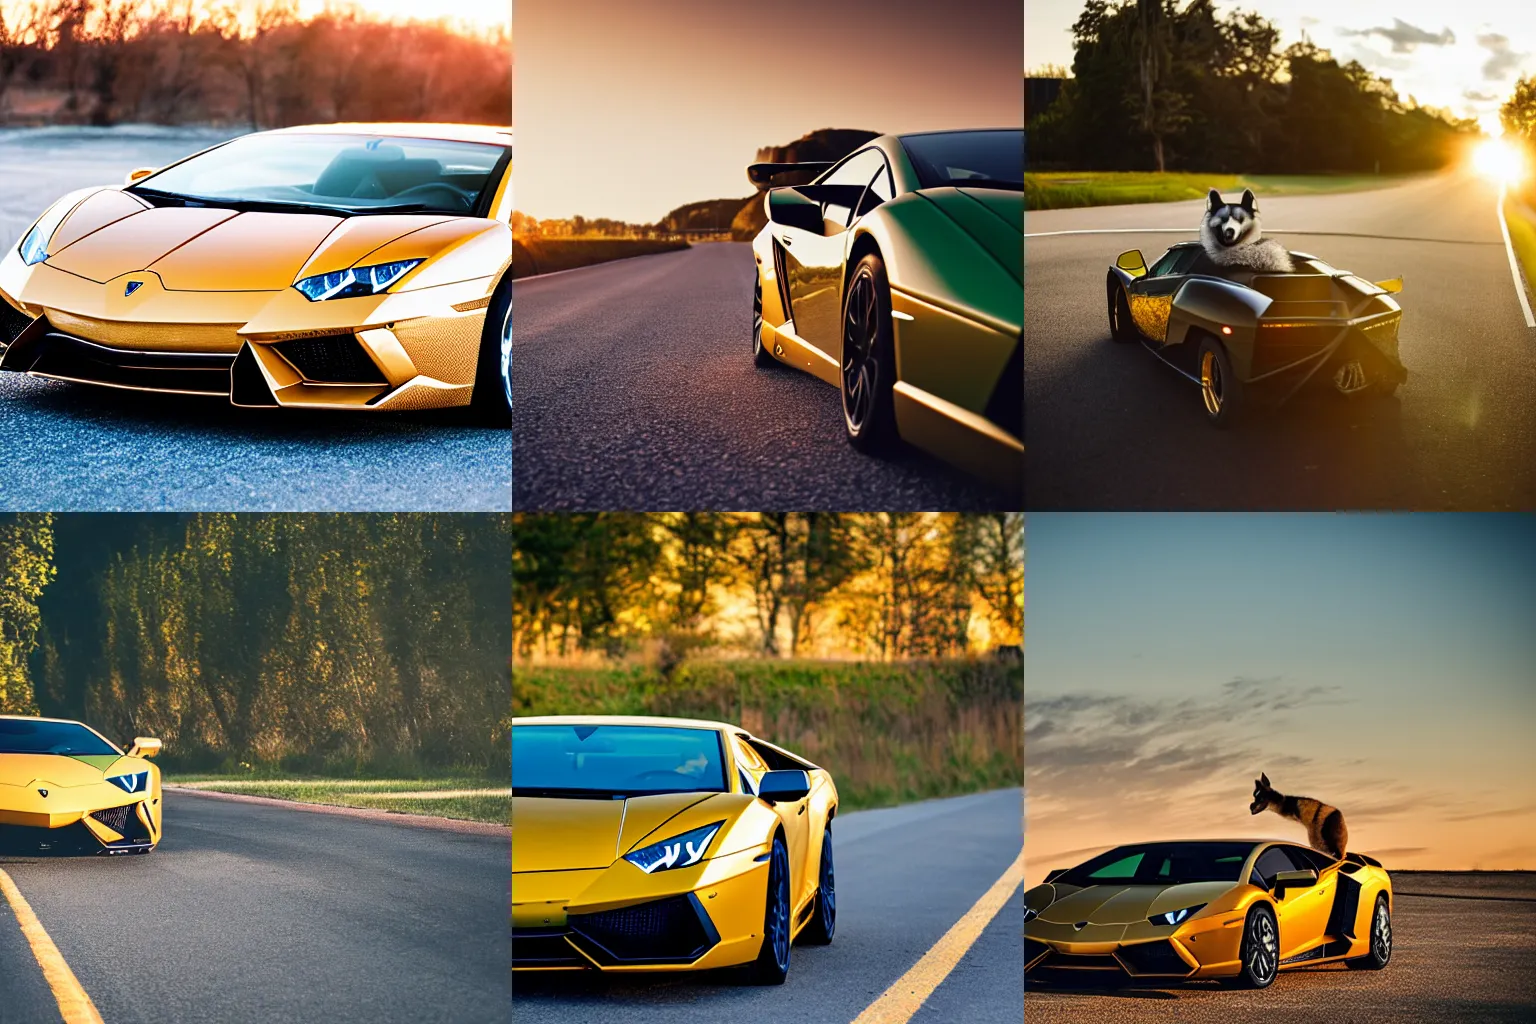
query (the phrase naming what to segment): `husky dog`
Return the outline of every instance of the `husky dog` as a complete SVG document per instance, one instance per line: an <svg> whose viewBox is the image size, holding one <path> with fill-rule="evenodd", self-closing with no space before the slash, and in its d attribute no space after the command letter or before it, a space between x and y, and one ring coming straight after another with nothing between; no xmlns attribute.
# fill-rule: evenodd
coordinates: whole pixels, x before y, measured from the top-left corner
<svg viewBox="0 0 1536 1024"><path fill-rule="evenodd" d="M1342 860L1345 854L1348 834L1342 813L1336 808L1310 797L1282 795L1271 787L1266 774L1262 774L1255 782L1254 797L1250 807L1251 814L1256 815L1267 809L1299 822L1306 827L1310 846Z"/></svg>
<svg viewBox="0 0 1536 1024"><path fill-rule="evenodd" d="M1280 242L1262 237L1261 221L1255 206L1255 197L1251 190L1245 190L1239 203L1231 204L1225 203L1219 192L1213 188L1209 193L1207 209L1201 221L1200 238L1206 254L1220 269L1275 273L1289 273L1294 271L1294 265L1288 252Z"/></svg>

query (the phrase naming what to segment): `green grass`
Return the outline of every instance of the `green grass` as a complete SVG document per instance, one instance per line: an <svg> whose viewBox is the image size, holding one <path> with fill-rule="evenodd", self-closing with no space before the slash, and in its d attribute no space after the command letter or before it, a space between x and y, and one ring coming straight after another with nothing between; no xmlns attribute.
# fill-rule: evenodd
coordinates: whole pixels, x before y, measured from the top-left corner
<svg viewBox="0 0 1536 1024"><path fill-rule="evenodd" d="M599 238L522 238L514 241L513 279L555 272L620 259L689 248L688 242L679 240Z"/></svg>
<svg viewBox="0 0 1536 1024"><path fill-rule="evenodd" d="M1408 176L1342 175L1246 175L1175 172L1034 172L1025 174L1026 207L1031 210L1039 210L1125 204L1180 201L1204 198L1211 188L1217 188L1225 194L1251 187L1258 196L1295 195L1355 191L1386 187L1408 180Z"/></svg>
<svg viewBox="0 0 1536 1024"><path fill-rule="evenodd" d="M1528 205L1512 197L1506 199L1504 211L1512 245L1521 264L1528 287L1536 281L1536 212Z"/></svg>
<svg viewBox="0 0 1536 1024"><path fill-rule="evenodd" d="M166 775L164 783L220 792L272 798L308 803L364 808L504 824L510 817L510 791L481 776L396 779L265 778L248 775Z"/></svg>
<svg viewBox="0 0 1536 1024"><path fill-rule="evenodd" d="M514 673L514 714L647 714L720 720L737 724L827 768L836 780L843 810L881 806L1022 784L1022 673L1017 663L981 659L896 663L742 660L690 660L668 676L639 665L598 668L519 666Z"/></svg>

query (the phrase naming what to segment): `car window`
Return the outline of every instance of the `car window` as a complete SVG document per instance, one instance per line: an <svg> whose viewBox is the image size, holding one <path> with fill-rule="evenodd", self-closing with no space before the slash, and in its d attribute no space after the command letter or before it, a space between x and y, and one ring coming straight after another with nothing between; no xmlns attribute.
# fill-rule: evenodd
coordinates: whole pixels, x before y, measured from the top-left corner
<svg viewBox="0 0 1536 1024"><path fill-rule="evenodd" d="M1189 272L1203 254L1203 250L1197 247L1191 247L1182 250L1179 257L1170 273L1175 274L1185 274Z"/></svg>
<svg viewBox="0 0 1536 1024"><path fill-rule="evenodd" d="M877 172L885 172L885 159L878 148L869 148L855 154L825 177L820 184L868 187ZM845 228L849 223L852 206L830 201L823 203L823 218Z"/></svg>
<svg viewBox="0 0 1536 1024"><path fill-rule="evenodd" d="M1250 877L1251 883L1267 890L1273 888L1275 878L1279 873L1299 869L1283 847L1275 846L1267 849L1261 854L1256 862Z"/></svg>
<svg viewBox="0 0 1536 1024"><path fill-rule="evenodd" d="M756 750L745 742L738 736L733 741L738 760L746 770L755 775L760 776L767 771L768 767Z"/></svg>
<svg viewBox="0 0 1536 1024"><path fill-rule="evenodd" d="M1334 858L1322 852L1297 846L1288 846L1287 851L1293 861L1297 862L1299 869L1311 868L1320 872L1334 863Z"/></svg>
<svg viewBox="0 0 1536 1024"><path fill-rule="evenodd" d="M1138 852L1103 866L1089 873L1087 877L1096 881L1130 880L1134 879L1145 853Z"/></svg>
<svg viewBox="0 0 1536 1024"><path fill-rule="evenodd" d="M1159 258L1147 272L1149 277L1166 275L1171 272L1175 266L1184 255L1193 250L1172 249Z"/></svg>

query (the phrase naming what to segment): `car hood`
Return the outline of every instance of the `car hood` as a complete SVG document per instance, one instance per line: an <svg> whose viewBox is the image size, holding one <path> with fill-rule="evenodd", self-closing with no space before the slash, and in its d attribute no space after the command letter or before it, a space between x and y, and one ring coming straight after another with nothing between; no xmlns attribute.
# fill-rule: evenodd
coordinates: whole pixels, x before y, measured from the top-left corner
<svg viewBox="0 0 1536 1024"><path fill-rule="evenodd" d="M514 796L512 804L513 843L512 854L513 871L541 871L607 868L638 842L672 818L715 795L704 791L633 797L628 799L569 799Z"/></svg>
<svg viewBox="0 0 1536 1024"><path fill-rule="evenodd" d="M1132 924L1147 920L1152 915L1211 902L1234 887L1236 882L1198 882L1163 886L1151 885L1096 885L1068 892L1040 911L1038 916L1042 922L1058 924L1073 924L1081 922L1097 925Z"/></svg>
<svg viewBox="0 0 1536 1024"><path fill-rule="evenodd" d="M118 191L104 190L82 200L56 230L47 265L101 284L137 271L154 272L171 291L276 291L291 285L300 273L321 273L349 267L375 250L405 236L453 218L443 215L412 214L345 217L308 213L241 212L213 207L144 207L139 199ZM474 225L484 221L460 218Z"/></svg>
<svg viewBox="0 0 1536 1024"><path fill-rule="evenodd" d="M116 755L90 755L74 756L50 754L0 754L0 785L27 786L36 783L65 788L98 784L110 775L143 770L138 760Z"/></svg>
<svg viewBox="0 0 1536 1024"><path fill-rule="evenodd" d="M931 201L1007 271L1016 281L1022 281L1023 243L1023 193L1006 189L967 187L944 187L925 190L922 194Z"/></svg>

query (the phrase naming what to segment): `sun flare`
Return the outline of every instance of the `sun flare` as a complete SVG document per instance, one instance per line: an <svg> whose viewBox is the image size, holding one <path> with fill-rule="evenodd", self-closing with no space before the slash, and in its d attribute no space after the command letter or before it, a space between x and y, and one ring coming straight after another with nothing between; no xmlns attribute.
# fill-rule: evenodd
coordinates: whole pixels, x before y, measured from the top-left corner
<svg viewBox="0 0 1536 1024"><path fill-rule="evenodd" d="M1518 146L1501 137L1486 139L1476 144L1472 154L1473 166L1486 177L1504 184L1514 184L1523 179L1525 172L1525 155Z"/></svg>

